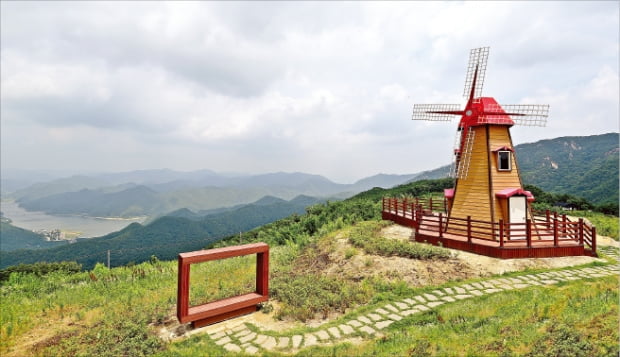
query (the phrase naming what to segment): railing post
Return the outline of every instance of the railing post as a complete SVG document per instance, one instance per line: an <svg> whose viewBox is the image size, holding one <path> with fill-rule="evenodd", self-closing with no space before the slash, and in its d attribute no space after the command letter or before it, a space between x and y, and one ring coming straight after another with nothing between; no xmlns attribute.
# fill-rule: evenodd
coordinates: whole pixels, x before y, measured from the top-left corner
<svg viewBox="0 0 620 357"><path fill-rule="evenodd" d="M443 238L443 225L442 223L443 217L442 213L439 213L439 238Z"/></svg>
<svg viewBox="0 0 620 357"><path fill-rule="evenodd" d="M550 227L550 211L547 209L545 212L546 217L547 229L551 228Z"/></svg>
<svg viewBox="0 0 620 357"><path fill-rule="evenodd" d="M584 244L584 238L583 225L584 223L583 218L579 218L578 227L578 232L579 244L582 245Z"/></svg>
<svg viewBox="0 0 620 357"><path fill-rule="evenodd" d="M471 232L471 216L468 215L467 218L467 238L469 244L470 242L470 245L472 241Z"/></svg>
<svg viewBox="0 0 620 357"><path fill-rule="evenodd" d="M564 213L562 216L563 225L563 229L562 230L565 237L567 233L567 217Z"/></svg>
<svg viewBox="0 0 620 357"><path fill-rule="evenodd" d="M554 219L553 222L553 232L554 246L558 247L558 226L557 219Z"/></svg>
<svg viewBox="0 0 620 357"><path fill-rule="evenodd" d="M526 221L526 235L527 247L530 248L531 248L532 241L531 232L531 221L532 220L528 219Z"/></svg>
<svg viewBox="0 0 620 357"><path fill-rule="evenodd" d="M432 195L429 199L429 208L432 212L433 210L433 202Z"/></svg>
<svg viewBox="0 0 620 357"><path fill-rule="evenodd" d="M596 227L593 226L592 229L592 252L595 253L596 253Z"/></svg>
<svg viewBox="0 0 620 357"><path fill-rule="evenodd" d="M499 222L499 233L500 243L500 247L503 247L504 245L504 223L503 219L500 219Z"/></svg>

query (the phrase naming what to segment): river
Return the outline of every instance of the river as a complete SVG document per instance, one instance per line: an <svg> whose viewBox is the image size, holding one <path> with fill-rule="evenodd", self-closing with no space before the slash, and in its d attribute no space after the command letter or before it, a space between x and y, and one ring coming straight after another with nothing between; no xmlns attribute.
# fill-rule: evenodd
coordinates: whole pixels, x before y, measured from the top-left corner
<svg viewBox="0 0 620 357"><path fill-rule="evenodd" d="M143 223L149 217L138 217L129 219L113 218L103 218L72 215L49 215L43 212L38 212L28 211L20 207L15 201L2 200L0 203L0 209L5 217L11 219L14 226L30 230L48 230L59 229L64 232L71 233L79 232L78 237L85 238L98 237L120 230L134 222Z"/></svg>

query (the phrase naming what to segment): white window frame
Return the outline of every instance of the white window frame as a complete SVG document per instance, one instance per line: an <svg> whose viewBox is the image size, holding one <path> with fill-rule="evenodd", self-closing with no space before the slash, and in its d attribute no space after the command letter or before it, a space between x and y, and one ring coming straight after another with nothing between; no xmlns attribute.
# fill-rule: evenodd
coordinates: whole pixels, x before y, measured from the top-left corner
<svg viewBox="0 0 620 357"><path fill-rule="evenodd" d="M512 169L512 152L508 150L499 150L497 153L497 167L498 171L511 171ZM501 165L501 154L503 153L507 153L508 157L508 168L502 168Z"/></svg>

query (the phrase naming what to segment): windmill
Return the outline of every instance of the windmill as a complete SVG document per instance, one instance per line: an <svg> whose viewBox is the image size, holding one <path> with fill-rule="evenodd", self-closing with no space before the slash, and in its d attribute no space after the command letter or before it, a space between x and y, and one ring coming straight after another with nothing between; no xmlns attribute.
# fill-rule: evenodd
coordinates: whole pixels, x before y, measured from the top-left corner
<svg viewBox="0 0 620 357"><path fill-rule="evenodd" d="M527 202L533 201L533 196L523 188L509 130L514 125L537 126L545 126L549 109L549 105L499 105L494 98L481 96L486 70L489 51L489 47L471 49L463 96L468 100L463 110L458 104L416 104L413 108L412 120L443 121L450 121L457 116L461 117L457 130L451 174L455 179L455 188L444 191L449 203L448 210L449 217L471 218L477 220L495 223L501 219L511 223L523 223L530 214Z"/></svg>

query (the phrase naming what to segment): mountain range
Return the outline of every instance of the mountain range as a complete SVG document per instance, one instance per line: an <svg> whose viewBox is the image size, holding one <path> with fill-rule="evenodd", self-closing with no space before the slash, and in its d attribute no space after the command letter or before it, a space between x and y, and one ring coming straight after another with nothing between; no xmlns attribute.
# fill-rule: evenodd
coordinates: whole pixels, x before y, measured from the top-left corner
<svg viewBox="0 0 620 357"><path fill-rule="evenodd" d="M67 177L33 184L8 193L6 187L16 187L10 176L2 174L3 198L13 198L24 209L52 214L72 214L107 217L158 216L185 208L197 212L222 209L252 203L266 196L289 200L300 195L343 199L374 187L388 188L402 183L425 179L446 177L450 170L450 164L436 169L419 173L403 175L380 174L362 179L352 184L338 184L320 175L281 172L257 175L222 174L209 170L182 172L167 169L98 174ZM600 135L579 137L564 137L517 145L515 149L523 183L538 186L549 192L564 193L582 197L594 203L618 202L618 132Z"/></svg>

